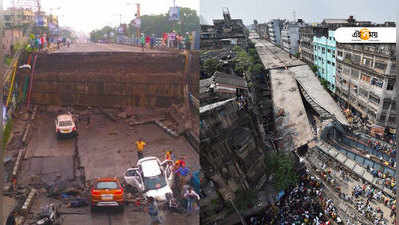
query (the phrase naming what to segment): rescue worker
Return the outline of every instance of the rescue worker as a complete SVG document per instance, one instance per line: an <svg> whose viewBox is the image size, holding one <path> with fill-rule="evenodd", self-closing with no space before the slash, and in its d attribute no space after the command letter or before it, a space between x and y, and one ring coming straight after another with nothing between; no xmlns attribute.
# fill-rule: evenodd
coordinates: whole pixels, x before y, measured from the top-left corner
<svg viewBox="0 0 399 225"><path fill-rule="evenodd" d="M142 138L138 138L140 139L137 141L136 140L136 144L138 159L142 159L144 157L143 153L144 147L146 144L147 143L143 141Z"/></svg>

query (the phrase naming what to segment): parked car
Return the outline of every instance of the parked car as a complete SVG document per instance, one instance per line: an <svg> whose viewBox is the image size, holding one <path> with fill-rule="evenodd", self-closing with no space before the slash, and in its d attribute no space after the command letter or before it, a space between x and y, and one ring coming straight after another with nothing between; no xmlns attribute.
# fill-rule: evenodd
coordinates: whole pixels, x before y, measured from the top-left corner
<svg viewBox="0 0 399 225"><path fill-rule="evenodd" d="M140 192L142 192L145 198L152 197L159 202L166 202L169 194L174 195L172 190L174 175L173 170L173 161L167 160L161 163L159 159L155 157L146 157L139 160L136 168L131 168L126 171L124 175L125 182L129 185L133 186Z"/></svg>
<svg viewBox="0 0 399 225"><path fill-rule="evenodd" d="M77 136L77 128L75 122L71 113L66 113L68 114L64 114L58 115L55 121L56 132L57 138L59 138L63 136Z"/></svg>
<svg viewBox="0 0 399 225"><path fill-rule="evenodd" d="M118 179L119 178L98 178L94 183L91 188L91 206L92 210L98 207L118 207L123 210L125 201L124 200L124 191Z"/></svg>

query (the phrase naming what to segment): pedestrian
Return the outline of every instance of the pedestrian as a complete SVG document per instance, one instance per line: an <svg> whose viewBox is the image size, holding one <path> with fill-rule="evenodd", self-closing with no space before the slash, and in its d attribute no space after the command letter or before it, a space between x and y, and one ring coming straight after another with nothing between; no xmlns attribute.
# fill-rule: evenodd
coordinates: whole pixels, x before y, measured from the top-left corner
<svg viewBox="0 0 399 225"><path fill-rule="evenodd" d="M141 35L141 39L140 39L142 47L142 51L144 51L145 43L145 38L143 32Z"/></svg>
<svg viewBox="0 0 399 225"><path fill-rule="evenodd" d="M138 138L140 139L137 141L136 140L136 145L137 149L138 159L142 159L144 157L143 153L144 147L146 144L147 143L143 141L142 138Z"/></svg>
<svg viewBox="0 0 399 225"><path fill-rule="evenodd" d="M186 167L185 168L185 164L180 164L180 166L175 172L176 175L179 182L179 190L182 190L183 186L188 183L188 178L190 178L190 169Z"/></svg>
<svg viewBox="0 0 399 225"><path fill-rule="evenodd" d="M16 225L16 221L15 220L18 215L16 211L14 210L8 217L6 223L6 225Z"/></svg>
<svg viewBox="0 0 399 225"><path fill-rule="evenodd" d="M167 151L165 157L166 160L170 160L174 162L175 160L175 156L173 152L174 151L169 150L171 151Z"/></svg>
<svg viewBox="0 0 399 225"><path fill-rule="evenodd" d="M150 48L150 44L151 40L150 36L147 35L145 39L146 45L146 47Z"/></svg>
<svg viewBox="0 0 399 225"><path fill-rule="evenodd" d="M146 212L150 215L151 221L149 225L157 225L162 223L159 214L159 209L154 198L153 197L149 197L148 199L147 206L145 209Z"/></svg>
<svg viewBox="0 0 399 225"><path fill-rule="evenodd" d="M187 201L187 207L186 209L189 214L192 212L193 207L193 203L198 201L200 200L200 196L194 191L192 187L189 187L187 191L184 195L184 197Z"/></svg>

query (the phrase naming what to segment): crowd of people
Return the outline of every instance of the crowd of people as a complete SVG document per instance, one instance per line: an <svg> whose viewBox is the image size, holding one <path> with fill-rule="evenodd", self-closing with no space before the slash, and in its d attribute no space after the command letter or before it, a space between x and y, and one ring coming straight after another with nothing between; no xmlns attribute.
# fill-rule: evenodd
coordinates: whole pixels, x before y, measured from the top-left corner
<svg viewBox="0 0 399 225"><path fill-rule="evenodd" d="M175 176L173 188L173 196L168 195L167 209L174 212L192 214L194 210L198 211L199 209L200 191L201 193L200 186L199 171L191 171L186 165L184 157L177 159L173 151L165 151L165 160L170 160L173 164L173 172ZM156 201L152 198L147 198L147 206L143 209L149 214L151 218L152 224L162 224L162 219L159 213L160 209ZM143 138L139 138L136 142L136 147L138 159L144 158L144 149L147 144ZM140 205L139 203L135 205Z"/></svg>
<svg viewBox="0 0 399 225"><path fill-rule="evenodd" d="M153 35L146 35L142 33L139 41L142 48L148 48L153 49L151 48L157 47L183 49L189 49L191 48L192 36L189 32L182 34L181 34L174 31L167 33L163 33L162 37L160 38L156 37L153 33Z"/></svg>
<svg viewBox="0 0 399 225"><path fill-rule="evenodd" d="M338 224L342 222L341 218L338 215L336 207L334 206L334 202L330 199L325 198L323 194L323 185L315 176L311 176L308 169L300 178L299 184L296 186L291 188L276 204L271 206L267 211L267 212L260 215L249 217L247 221L248 225L268 224L272 225L277 224L282 225L287 224L305 224L324 225L331 224L333 220Z"/></svg>

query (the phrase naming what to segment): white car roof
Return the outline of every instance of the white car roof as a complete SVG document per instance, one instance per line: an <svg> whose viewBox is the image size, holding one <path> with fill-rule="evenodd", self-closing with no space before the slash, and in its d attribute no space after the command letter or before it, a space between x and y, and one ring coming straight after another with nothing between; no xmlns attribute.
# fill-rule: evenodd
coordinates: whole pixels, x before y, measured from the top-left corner
<svg viewBox="0 0 399 225"><path fill-rule="evenodd" d="M161 170L156 159L147 159L149 160L145 160L141 162L140 162L144 177L149 177L156 176L161 174Z"/></svg>
<svg viewBox="0 0 399 225"><path fill-rule="evenodd" d="M57 118L58 121L72 121L72 116L69 114L61 114L63 115L58 115Z"/></svg>

